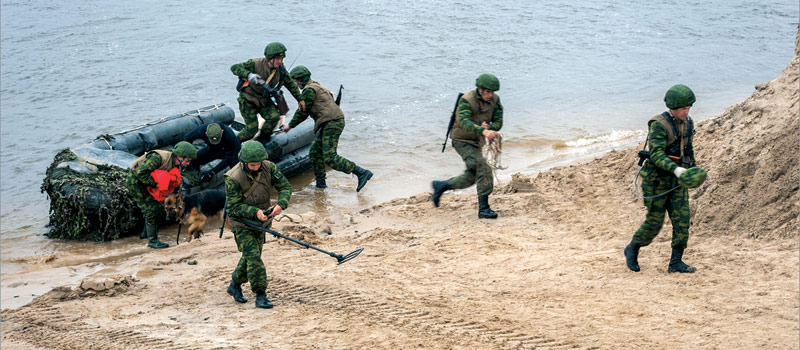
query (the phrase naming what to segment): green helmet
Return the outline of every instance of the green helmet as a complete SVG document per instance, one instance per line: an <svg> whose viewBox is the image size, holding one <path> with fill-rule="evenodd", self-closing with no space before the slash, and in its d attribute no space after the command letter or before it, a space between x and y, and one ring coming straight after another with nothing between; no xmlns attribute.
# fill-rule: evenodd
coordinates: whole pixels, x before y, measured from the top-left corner
<svg viewBox="0 0 800 350"><path fill-rule="evenodd" d="M306 79L310 77L311 73L310 72L306 67L302 65L299 65L293 68L292 68L289 74L292 79L301 81Z"/></svg>
<svg viewBox="0 0 800 350"><path fill-rule="evenodd" d="M176 156L195 159L197 156L197 150L193 145L188 142L184 141L180 141L174 146L173 150L173 154Z"/></svg>
<svg viewBox="0 0 800 350"><path fill-rule="evenodd" d="M481 74L476 80L476 87L488 90L494 91L498 91L500 88L500 84L499 80L495 75L491 74Z"/></svg>
<svg viewBox="0 0 800 350"><path fill-rule="evenodd" d="M696 100L696 98L692 90L688 87L684 85L679 84L671 87L666 93L664 98L667 108L672 109L678 109L684 107L693 105Z"/></svg>
<svg viewBox="0 0 800 350"><path fill-rule="evenodd" d="M694 166L688 169L682 173L678 179L678 183L682 186L688 188L695 188L703 184L707 176L707 172L703 168Z"/></svg>
<svg viewBox="0 0 800 350"><path fill-rule="evenodd" d="M280 58L285 58L285 54L286 48L282 43L278 42L271 42L265 47L264 54L267 59Z"/></svg>
<svg viewBox="0 0 800 350"><path fill-rule="evenodd" d="M250 140L242 144L241 149L238 154L239 161L246 163L260 162L267 159L268 155L266 150L264 146L259 142L254 140Z"/></svg>

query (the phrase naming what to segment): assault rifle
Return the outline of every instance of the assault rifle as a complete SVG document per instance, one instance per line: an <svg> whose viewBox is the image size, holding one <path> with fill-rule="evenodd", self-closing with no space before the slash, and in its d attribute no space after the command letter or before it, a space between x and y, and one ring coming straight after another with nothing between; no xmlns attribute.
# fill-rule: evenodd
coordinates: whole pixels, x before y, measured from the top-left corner
<svg viewBox="0 0 800 350"><path fill-rule="evenodd" d="M464 94L463 93L459 93L455 103L455 105L450 118L446 132L446 136L444 142L443 141L442 153L444 152L447 144L447 140L452 129L455 123L458 106L459 102L461 98Z"/></svg>
<svg viewBox="0 0 800 350"><path fill-rule="evenodd" d="M335 99L335 103L338 107L340 105L342 94L343 85L340 84L340 86L337 95Z"/></svg>

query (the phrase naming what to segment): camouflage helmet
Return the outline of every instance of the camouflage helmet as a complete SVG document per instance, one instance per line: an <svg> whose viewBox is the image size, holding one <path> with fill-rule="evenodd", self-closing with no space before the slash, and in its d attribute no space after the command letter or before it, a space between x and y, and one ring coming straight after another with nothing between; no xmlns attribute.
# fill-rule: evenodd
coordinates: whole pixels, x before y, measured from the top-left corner
<svg viewBox="0 0 800 350"><path fill-rule="evenodd" d="M190 143L185 141L181 141L176 144L173 149L173 153L175 156L195 159L197 156L197 151L195 147Z"/></svg>
<svg viewBox="0 0 800 350"><path fill-rule="evenodd" d="M303 80L306 78L310 77L311 73L310 72L306 67L302 65L297 65L299 66L293 67L289 73L290 77L295 80Z"/></svg>
<svg viewBox="0 0 800 350"><path fill-rule="evenodd" d="M280 58L285 58L285 54L286 48L282 43L278 42L271 42L265 47L264 54L267 59Z"/></svg>
<svg viewBox="0 0 800 350"><path fill-rule="evenodd" d="M678 177L678 183L682 186L688 188L695 188L703 184L707 176L707 172L703 168L694 166L688 169L682 173L680 177Z"/></svg>
<svg viewBox="0 0 800 350"><path fill-rule="evenodd" d="M476 80L476 87L488 90L494 91L498 91L500 88L500 84L499 80L495 75L491 74L481 74Z"/></svg>
<svg viewBox="0 0 800 350"><path fill-rule="evenodd" d="M243 143L239 152L238 155L239 160L246 163L260 162L267 159L268 155L266 150L264 146L259 142L254 140L250 140Z"/></svg>
<svg viewBox="0 0 800 350"><path fill-rule="evenodd" d="M682 84L678 84L671 87L666 93L664 99L665 103L668 108L672 110L682 108L687 106L691 106L696 102L696 98L692 90L688 87Z"/></svg>

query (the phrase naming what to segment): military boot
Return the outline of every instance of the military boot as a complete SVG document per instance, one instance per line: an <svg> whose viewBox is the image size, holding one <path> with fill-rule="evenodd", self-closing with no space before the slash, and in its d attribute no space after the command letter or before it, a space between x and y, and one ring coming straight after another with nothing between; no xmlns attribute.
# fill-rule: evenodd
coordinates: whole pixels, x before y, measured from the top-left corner
<svg viewBox="0 0 800 350"><path fill-rule="evenodd" d="M668 271L670 273L674 272L685 273L693 273L697 270L695 267L687 265L682 260L682 256L685 249L676 249L672 248L672 253L669 264Z"/></svg>
<svg viewBox="0 0 800 350"><path fill-rule="evenodd" d="M269 309L273 307L273 305L267 298L265 294L257 294L255 303L256 307L261 308Z"/></svg>
<svg viewBox="0 0 800 350"><path fill-rule="evenodd" d="M626 259L626 263L629 269L635 272L639 272L640 268L638 262L638 256L640 245L633 241L632 241L625 247L624 252Z"/></svg>
<svg viewBox="0 0 800 350"><path fill-rule="evenodd" d="M139 239L146 239L147 237L147 226L145 225L142 230L142 231L139 236Z"/></svg>
<svg viewBox="0 0 800 350"><path fill-rule="evenodd" d="M492 219L497 218L498 214L490 208L488 201L488 196L478 196L479 202L479 207L478 218L490 218Z"/></svg>
<svg viewBox="0 0 800 350"><path fill-rule="evenodd" d="M372 172L366 169L356 166L353 172L358 178L358 183L356 191L359 192L366 184L369 179L373 176Z"/></svg>
<svg viewBox="0 0 800 350"><path fill-rule="evenodd" d="M232 296L233 296L234 300L239 303L244 303L248 301L248 299L243 296L243 293L240 285L237 284L232 280L227 289L227 293Z"/></svg>
<svg viewBox="0 0 800 350"><path fill-rule="evenodd" d="M450 189L450 185L448 181L441 181L434 180L432 183L433 193L431 198L433 202L434 207L439 207L440 198L444 192Z"/></svg>
<svg viewBox="0 0 800 350"><path fill-rule="evenodd" d="M261 142L263 144L264 144L268 143L271 139L271 132L268 132L262 131L254 140Z"/></svg>
<svg viewBox="0 0 800 350"><path fill-rule="evenodd" d="M326 184L326 178L320 177L316 177L316 188L318 188L323 189L328 187Z"/></svg>
<svg viewBox="0 0 800 350"><path fill-rule="evenodd" d="M147 232L148 242L148 247L154 249L161 249L169 247L169 245L160 241L159 241L157 232L158 230L158 226L154 224L149 223L145 223L145 228Z"/></svg>

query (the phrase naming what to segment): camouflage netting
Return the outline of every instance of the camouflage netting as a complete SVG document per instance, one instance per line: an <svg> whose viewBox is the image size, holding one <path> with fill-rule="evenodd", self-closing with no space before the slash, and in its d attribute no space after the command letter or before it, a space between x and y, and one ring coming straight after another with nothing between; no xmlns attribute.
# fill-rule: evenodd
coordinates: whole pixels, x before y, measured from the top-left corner
<svg viewBox="0 0 800 350"><path fill-rule="evenodd" d="M66 167L57 167L63 162L75 161L79 158L68 148L61 151L56 155L52 164L48 168L41 187L41 192L46 192L50 200L49 225L50 229L46 236L52 238L57 238L101 242L113 240L140 230L143 224L142 214L128 192L126 181L128 170L113 166L91 165L93 172L79 172Z"/></svg>

